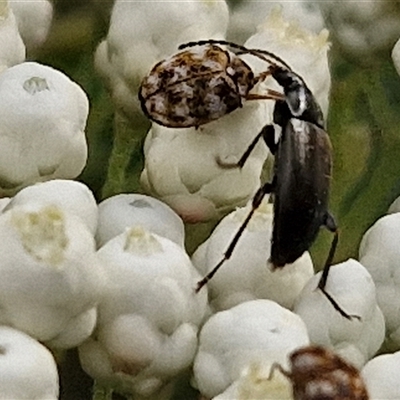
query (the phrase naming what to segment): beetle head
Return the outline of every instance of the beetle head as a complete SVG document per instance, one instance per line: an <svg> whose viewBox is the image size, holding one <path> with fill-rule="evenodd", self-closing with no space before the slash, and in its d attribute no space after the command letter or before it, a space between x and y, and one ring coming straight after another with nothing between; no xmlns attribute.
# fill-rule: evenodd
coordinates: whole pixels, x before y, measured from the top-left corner
<svg viewBox="0 0 400 400"><path fill-rule="evenodd" d="M304 81L299 75L292 71L281 67L277 65L274 65L269 68L274 79L283 87L285 95L285 102L277 103L274 118L275 122L282 126L282 123L293 117L313 123L324 129L324 124L323 115L319 105Z"/></svg>

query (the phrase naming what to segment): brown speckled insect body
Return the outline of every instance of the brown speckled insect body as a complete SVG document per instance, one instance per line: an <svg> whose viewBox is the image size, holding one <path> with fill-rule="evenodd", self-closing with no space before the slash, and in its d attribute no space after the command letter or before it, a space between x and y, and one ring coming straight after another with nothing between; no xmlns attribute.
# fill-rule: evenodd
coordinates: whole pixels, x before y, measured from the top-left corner
<svg viewBox="0 0 400 400"><path fill-rule="evenodd" d="M240 49L240 54L248 53L269 62L267 58L271 53L260 50L252 50L229 42L208 40L204 41L189 43L183 46L188 48L156 64L142 82L139 92L139 97L143 111L150 119L164 126L178 128L197 127L217 119L241 107L245 99L276 99L280 95L272 91L264 96L248 95L256 84L270 74L265 72L255 77L253 72L249 65L234 53L222 48L217 44L225 44Z"/></svg>
<svg viewBox="0 0 400 400"><path fill-rule="evenodd" d="M295 400L369 400L368 392L357 368L349 363L339 356L331 351L320 346L308 346L297 350L291 354L290 358L291 366L290 372L284 370L281 366L275 365L281 372L291 380L293 387L293 395Z"/></svg>

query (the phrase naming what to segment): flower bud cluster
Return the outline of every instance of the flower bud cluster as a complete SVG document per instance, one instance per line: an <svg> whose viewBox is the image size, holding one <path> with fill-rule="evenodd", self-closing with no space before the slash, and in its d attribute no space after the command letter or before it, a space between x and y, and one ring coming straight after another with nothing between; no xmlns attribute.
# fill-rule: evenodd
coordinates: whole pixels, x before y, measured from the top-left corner
<svg viewBox="0 0 400 400"><path fill-rule="evenodd" d="M58 399L59 378L53 353L77 348L81 367L101 386L134 398L152 400L173 399L175 387L189 373L197 395L216 400L310 399L299 394L320 387L335 394L342 378L354 398L366 399L366 389L372 398L400 398L395 372L400 363L400 286L398 233L400 229L398 202L364 234L357 257L331 266L324 294L319 287L321 272L315 273L312 259L307 250L295 262L276 269L269 263L274 218L273 199L266 197L253 215L229 258L204 288L196 291L197 283L225 257L228 246L248 216L269 152L265 144L260 141L242 169L223 166L237 163L246 148L265 125L274 123L274 101L247 101L232 113L208 124L190 128L169 128L152 123L144 147L145 164L140 178L144 190L155 197L137 193L122 193L97 202L91 188L74 180L87 163L86 125L89 109L88 97L81 87L59 71L35 62L24 62L25 51L39 47L47 34L53 11L48 1L26 2L10 1L0 5L0 44L0 83L0 195L0 218L0 399ZM137 96L141 80L155 63L175 53L178 45L188 41L225 37L230 22L230 35L242 35L244 46L268 51L283 59L308 85L326 117L329 109L330 74L328 59L329 41L321 15L335 22L335 38L360 55L365 53L365 43L372 40L374 52L386 47L395 30L385 2L359 6L342 0L343 9L335 11L328 3L312 10L305 0L270 9L270 4L241 4L230 19L226 1L163 1L131 2L115 0L107 38L98 46L94 60L117 108L132 118L141 110ZM223 216L211 235L188 256L184 223L215 222ZM265 73L269 64L251 54L239 54L256 76ZM283 91L268 73L251 94L263 95L270 89ZM380 40L362 24L365 15L379 16L378 26L384 34ZM239 25L244 15L255 15L254 22L244 34ZM342 13L357 14L354 10L362 10L359 20L347 25ZM400 58L397 44L392 54L396 68ZM374 357L382 346L393 354ZM346 318L333 307L335 303L350 316Z"/></svg>

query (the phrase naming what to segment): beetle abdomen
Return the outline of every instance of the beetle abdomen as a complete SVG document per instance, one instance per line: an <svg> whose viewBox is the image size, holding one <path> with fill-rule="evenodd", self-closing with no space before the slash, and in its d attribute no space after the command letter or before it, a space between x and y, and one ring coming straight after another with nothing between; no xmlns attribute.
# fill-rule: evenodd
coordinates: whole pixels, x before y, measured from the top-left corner
<svg viewBox="0 0 400 400"><path fill-rule="evenodd" d="M276 182L274 208L275 212L270 261L276 267L282 267L286 264L294 262L298 258L309 248L316 238L320 228L325 222L327 212L331 170L331 149L328 134L316 125L306 121L293 118L286 122L277 155L275 172L276 176Z"/></svg>
<svg viewBox="0 0 400 400"><path fill-rule="evenodd" d="M242 106L243 100L254 85L254 75L249 66L237 56L217 46L211 44L206 46L200 46L183 51L155 65L148 76L144 78L140 88L139 97L143 111L150 119L162 125L175 128L197 126L216 120Z"/></svg>
<svg viewBox="0 0 400 400"><path fill-rule="evenodd" d="M294 399L299 400L368 400L369 396L364 382L357 368L352 365L333 352L320 346L308 346L297 350L291 354L290 359L292 367L292 371L288 374L293 384L293 389Z"/></svg>
<svg viewBox="0 0 400 400"><path fill-rule="evenodd" d="M146 99L145 104L146 109L151 115L153 120L162 125L169 127L184 127L199 126L221 117L231 112L242 105L242 97L236 92L234 82L222 72L220 75L211 75L209 80L203 77L193 78L189 81L185 82L180 82L179 85L174 85L163 91L154 94Z"/></svg>

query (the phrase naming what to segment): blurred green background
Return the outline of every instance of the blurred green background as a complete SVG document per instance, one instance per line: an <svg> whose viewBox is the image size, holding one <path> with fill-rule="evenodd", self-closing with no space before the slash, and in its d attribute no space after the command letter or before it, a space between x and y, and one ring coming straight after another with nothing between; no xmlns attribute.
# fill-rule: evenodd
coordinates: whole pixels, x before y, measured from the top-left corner
<svg viewBox="0 0 400 400"><path fill-rule="evenodd" d="M367 65L361 64L342 53L337 43L333 43L330 54L332 70L332 86L328 130L333 144L334 164L331 198L331 208L340 228L340 241L335 257L336 263L351 257L357 257L359 242L364 232L381 216L385 214L390 204L400 193L400 79L392 64L389 51L378 55ZM141 145L147 126L141 127L142 133L140 137L126 140L123 147L127 153L120 156L124 159L123 168L115 168L113 146L118 138L115 134L114 108L107 93L93 67L93 54L100 41L107 33L111 1L79 0L56 0L53 24L47 41L37 53L28 55L29 58L61 70L82 86L89 96L91 107L87 128L89 147L89 158L87 166L79 179L90 187L98 199L123 191L139 191L138 178L143 165ZM69 367L77 364L76 353L72 351L65 354L62 366L62 399L90 399L91 380L78 369ZM321 268L328 252L331 236L328 232L323 232L311 250L317 269ZM193 248L201 240L198 236L188 247ZM209 231L208 226L202 230L202 238ZM119 124L118 130L125 128Z"/></svg>

